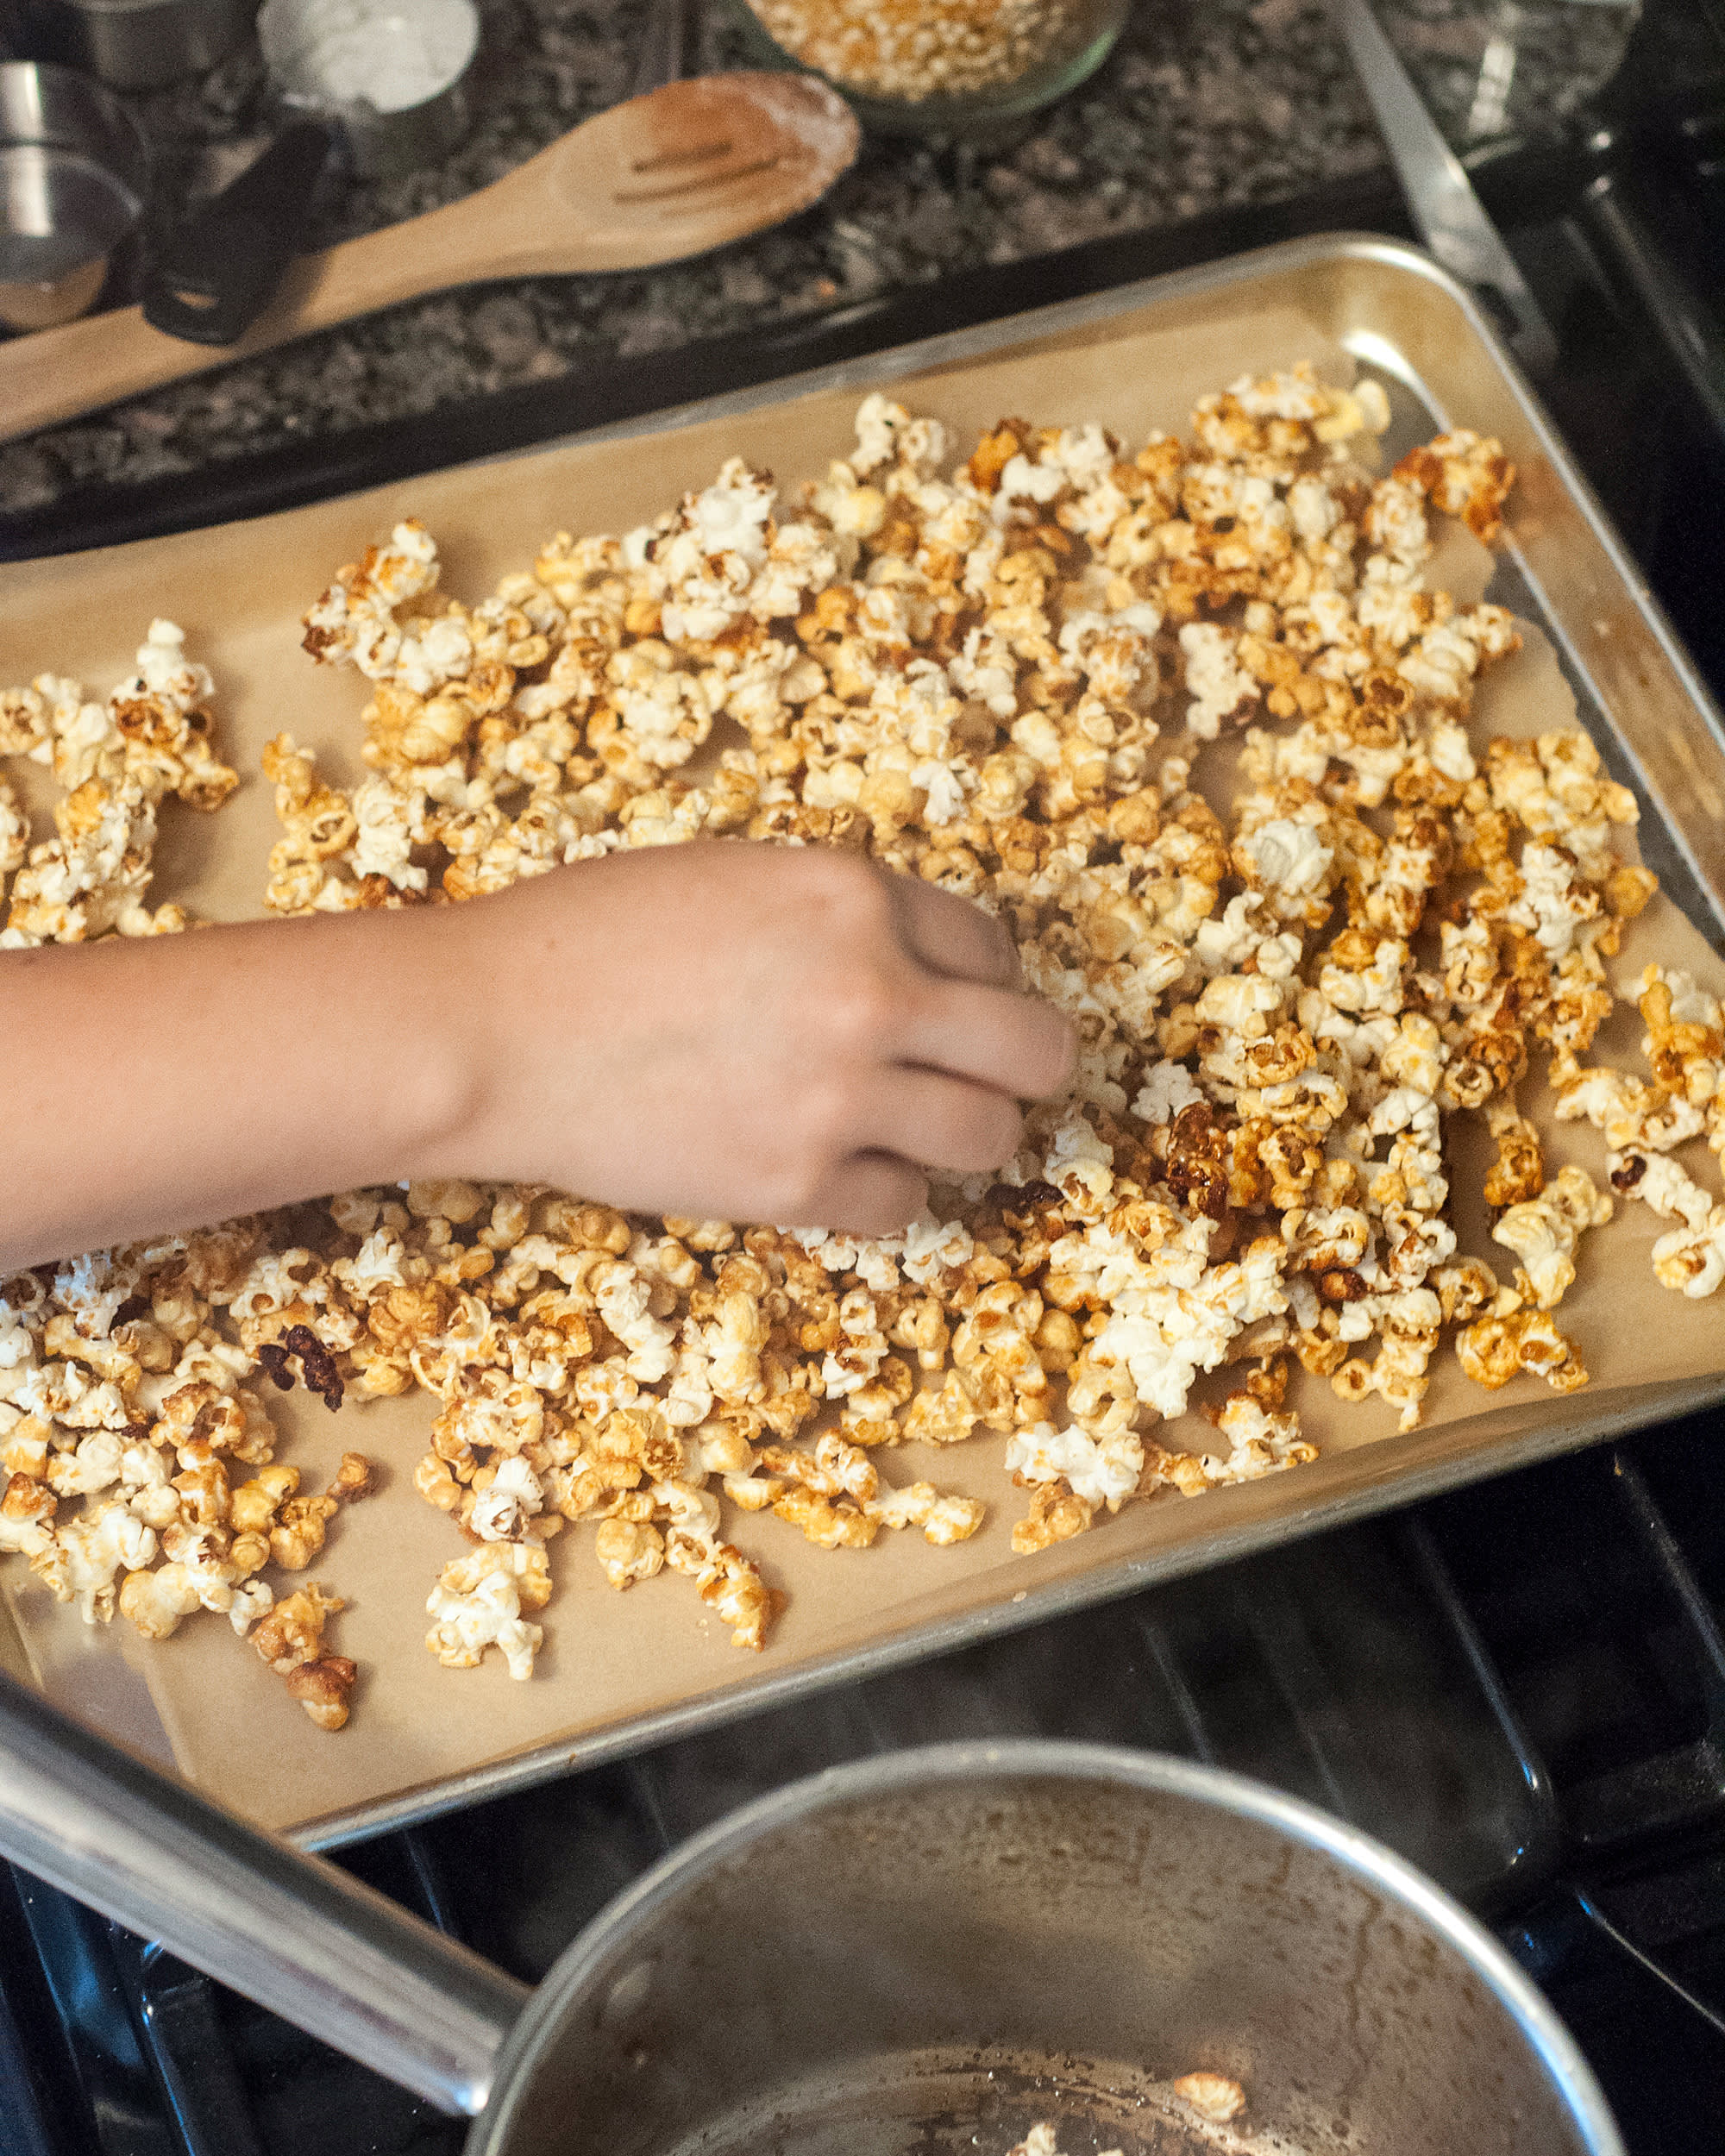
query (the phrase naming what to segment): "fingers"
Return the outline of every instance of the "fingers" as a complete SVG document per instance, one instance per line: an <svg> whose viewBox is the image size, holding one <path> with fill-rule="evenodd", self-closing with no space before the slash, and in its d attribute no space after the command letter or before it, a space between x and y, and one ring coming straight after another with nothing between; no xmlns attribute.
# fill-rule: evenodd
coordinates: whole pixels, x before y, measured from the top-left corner
<svg viewBox="0 0 1725 2156"><path fill-rule="evenodd" d="M863 1150L839 1161L815 1194L808 1213L808 1220L845 1232L877 1236L895 1234L923 1209L927 1201L927 1176L922 1169L890 1152Z"/></svg>
<svg viewBox="0 0 1725 2156"><path fill-rule="evenodd" d="M893 874L888 881L900 939L905 949L933 973L950 978L969 980L1000 988L1016 987L1019 977L1019 961L1011 936L1001 923L979 907L932 885L906 876Z"/></svg>
<svg viewBox="0 0 1725 2156"><path fill-rule="evenodd" d="M1076 1034L1070 1020L1052 1006L1037 997L954 981L944 983L923 1000L907 1026L900 1052L903 1060L957 1076L1017 1098L1041 1098L1057 1091L1070 1075L1076 1056Z"/></svg>
<svg viewBox="0 0 1725 2156"><path fill-rule="evenodd" d="M995 1169L1013 1156L1022 1134L1022 1118L1014 1100L1005 1093L930 1070L902 1069L883 1075L869 1125L861 1135L875 1145L934 1169L966 1174Z"/></svg>

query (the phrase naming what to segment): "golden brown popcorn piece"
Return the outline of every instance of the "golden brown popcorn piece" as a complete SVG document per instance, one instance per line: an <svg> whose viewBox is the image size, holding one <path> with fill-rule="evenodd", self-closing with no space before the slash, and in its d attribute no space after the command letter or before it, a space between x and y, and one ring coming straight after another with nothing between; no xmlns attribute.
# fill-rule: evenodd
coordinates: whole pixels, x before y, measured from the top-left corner
<svg viewBox="0 0 1725 2156"><path fill-rule="evenodd" d="M172 1448L187 1465L202 1457L224 1451L244 1459L250 1427L245 1404L235 1395L219 1391L212 1382L199 1379L178 1388L165 1397L160 1416L149 1430L150 1441L160 1448Z"/></svg>
<svg viewBox="0 0 1725 2156"><path fill-rule="evenodd" d="M1725 1030L1717 1000L1697 992L1687 975L1668 974L1658 965L1647 968L1638 1007L1648 1030L1642 1046L1657 1082L1675 1096L1699 1106L1714 1098L1721 1087L1722 1064L1725 1064ZM1678 1015L1679 995L1684 1015Z"/></svg>
<svg viewBox="0 0 1725 2156"><path fill-rule="evenodd" d="M1464 1329L1456 1338L1458 1357L1467 1376L1490 1389L1496 1389L1522 1373L1544 1377L1555 1391L1567 1393L1587 1384L1588 1374L1580 1363L1575 1343L1559 1332L1546 1312L1523 1307L1503 1315L1488 1314Z"/></svg>
<svg viewBox="0 0 1725 2156"><path fill-rule="evenodd" d="M1490 1307L1499 1293L1499 1285L1490 1268L1481 1261L1467 1258L1439 1269L1432 1276L1431 1284L1439 1296L1443 1323L1448 1324Z"/></svg>
<svg viewBox="0 0 1725 2156"><path fill-rule="evenodd" d="M1198 2071L1180 2077L1172 2083L1173 2090L1204 2118L1216 2124L1226 2124L1239 2115L1245 2108L1245 2093L1239 2084L1226 2076L1208 2071Z"/></svg>
<svg viewBox="0 0 1725 2156"><path fill-rule="evenodd" d="M415 1348L442 1331L454 1305L453 1291L439 1283L393 1287L367 1307L367 1325L375 1347L387 1357L405 1357Z"/></svg>
<svg viewBox="0 0 1725 2156"><path fill-rule="evenodd" d="M349 1699L357 1677L357 1665L348 1658L326 1656L296 1665L286 1673L286 1689L317 1727L330 1733L343 1728L349 1717Z"/></svg>
<svg viewBox="0 0 1725 2156"><path fill-rule="evenodd" d="M298 1470L284 1463L261 1467L256 1477L232 1490L229 1499L229 1523L233 1537L229 1557L246 1576L259 1570L271 1555L271 1538L282 1507L298 1488Z"/></svg>
<svg viewBox="0 0 1725 2156"><path fill-rule="evenodd" d="M142 901L154 874L152 863L156 830L155 804L137 780L91 777L54 805L55 837L31 848L13 883L6 927L9 938L19 945L91 941L113 931L132 936L177 931L187 924L183 909L169 904L152 914Z"/></svg>
<svg viewBox="0 0 1725 2156"><path fill-rule="evenodd" d="M329 1595L315 1583L310 1583L278 1603L254 1627L249 1637L258 1654L276 1673L285 1675L291 1670L318 1658L323 1651L323 1633L327 1618L346 1607L342 1598Z"/></svg>
<svg viewBox="0 0 1725 2156"><path fill-rule="evenodd" d="M920 1528L925 1540L934 1546L950 1546L972 1537L983 1522L987 1508L978 1501L941 1492L935 1485L923 1481L904 1488L883 1491L873 1510L880 1524L897 1530L911 1525Z"/></svg>
<svg viewBox="0 0 1725 2156"><path fill-rule="evenodd" d="M1031 1554L1089 1529L1095 1509L1094 1503L1075 1493L1064 1478L1031 1484L1030 1509L1025 1519L1015 1524L1012 1532L1012 1547L1015 1554Z"/></svg>
<svg viewBox="0 0 1725 2156"><path fill-rule="evenodd" d="M649 1523L612 1518L600 1522L596 1532L594 1551L612 1585L620 1590L656 1576L664 1564L664 1539L657 1528Z"/></svg>
<svg viewBox="0 0 1725 2156"><path fill-rule="evenodd" d="M1461 518L1484 544L1494 545L1501 532L1502 506L1514 484L1516 471L1496 438L1480 436L1470 429L1458 429L1435 437L1431 442L1408 453L1395 468L1396 476L1413 479L1441 511Z"/></svg>
<svg viewBox="0 0 1725 2156"><path fill-rule="evenodd" d="M49 739L49 729L46 701L39 686L0 690L0 755L29 755Z"/></svg>
<svg viewBox="0 0 1725 2156"><path fill-rule="evenodd" d="M772 1501L771 1509L775 1515L798 1527L806 1539L822 1548L865 1548L875 1539L879 1523L846 1500L835 1501L800 1482L791 1482Z"/></svg>
<svg viewBox="0 0 1725 2156"><path fill-rule="evenodd" d="M201 709L182 710L169 698L157 693L126 694L117 690L110 701L110 719L122 749L124 768L155 789L169 793L206 813L219 808L239 784L238 772L221 763L211 750L210 715Z"/></svg>
<svg viewBox="0 0 1725 2156"><path fill-rule="evenodd" d="M285 829L269 857L270 879L263 901L270 912L289 914L310 912L333 873L326 865L341 858L357 837L358 825L347 795L317 777L313 753L299 749L292 734L282 732L267 743L260 758L264 774L274 785L275 812Z"/></svg>
<svg viewBox="0 0 1725 2156"><path fill-rule="evenodd" d="M1603 893L1607 911L1616 921L1629 921L1640 915L1658 889L1658 879L1653 872L1637 864L1620 862L1614 866L1607 878Z"/></svg>
<svg viewBox="0 0 1725 2156"><path fill-rule="evenodd" d="M130 1620L141 1637L156 1642L172 1637L182 1619L202 1606L198 1584L184 1564L172 1562L154 1569L129 1570L122 1584L118 1597L118 1611Z"/></svg>
<svg viewBox="0 0 1725 2156"><path fill-rule="evenodd" d="M1021 454L1032 430L1027 422L1013 418L1002 418L993 432L982 438L965 468L974 486L985 496L996 492L1001 473L1013 458Z"/></svg>
<svg viewBox="0 0 1725 2156"><path fill-rule="evenodd" d="M355 1451L343 1451L336 1475L326 1489L325 1495L339 1503L354 1502L372 1494L377 1487L374 1465L363 1455Z"/></svg>
<svg viewBox="0 0 1725 2156"><path fill-rule="evenodd" d="M437 1508L449 1512L456 1511L461 1501L462 1489L447 1463L434 1451L423 1456L416 1466L413 1476L414 1487L421 1497Z"/></svg>
<svg viewBox="0 0 1725 2156"><path fill-rule="evenodd" d="M395 610L432 590L440 574L435 544L420 520L410 517L396 526L388 542L369 546L359 563L342 566L331 586L305 615L304 646L318 661L364 663L367 655L357 631L386 624Z"/></svg>
<svg viewBox="0 0 1725 2156"><path fill-rule="evenodd" d="M28 848L29 818L18 794L3 775L0 774L0 896L3 896L4 881L25 862ZM3 737L3 717L0 717L0 737Z"/></svg>
<svg viewBox="0 0 1725 2156"><path fill-rule="evenodd" d="M338 1500L329 1495L295 1496L285 1498L270 1530L269 1544L272 1558L286 1570L303 1570L323 1551L328 1522L339 1508Z"/></svg>
<svg viewBox="0 0 1725 2156"><path fill-rule="evenodd" d="M1483 1192L1488 1204L1496 1210L1536 1197L1545 1184L1544 1157L1537 1128L1517 1111L1513 1097L1504 1094L1487 1104L1486 1124L1496 1144L1496 1158L1486 1176Z"/></svg>
<svg viewBox="0 0 1725 2156"><path fill-rule="evenodd" d="M1534 1301L1541 1311L1555 1308L1575 1276L1574 1254L1584 1230L1609 1221L1614 1209L1611 1197L1598 1191L1585 1171L1571 1164L1534 1197L1509 1206L1494 1227L1492 1238L1521 1259L1515 1274L1516 1289L1524 1301Z"/></svg>
<svg viewBox="0 0 1725 2156"><path fill-rule="evenodd" d="M731 1642L736 1646L758 1651L764 1648L766 1628L784 1602L782 1594L768 1588L756 1566L731 1544L671 1526L665 1533L666 1561L673 1569L694 1579L700 1599L732 1628Z"/></svg>
<svg viewBox="0 0 1725 2156"><path fill-rule="evenodd" d="M47 1527L60 1501L51 1487L25 1473L14 1470L8 1478L3 1498L0 1501L0 1549L23 1548L28 1555L39 1546L35 1533Z"/></svg>

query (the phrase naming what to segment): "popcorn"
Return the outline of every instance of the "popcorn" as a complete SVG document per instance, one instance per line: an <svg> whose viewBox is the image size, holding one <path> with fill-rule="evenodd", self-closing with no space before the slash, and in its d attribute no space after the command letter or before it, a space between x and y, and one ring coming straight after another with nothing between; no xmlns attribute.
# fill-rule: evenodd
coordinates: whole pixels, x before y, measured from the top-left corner
<svg viewBox="0 0 1725 2156"><path fill-rule="evenodd" d="M1095 1508L1090 1501L1075 1493L1063 1480L1034 1485L1032 1491L1029 1514L1012 1531L1011 1545L1014 1555L1029 1555L1088 1529Z"/></svg>
<svg viewBox="0 0 1725 2156"><path fill-rule="evenodd" d="M1461 428L1440 436L1426 446L1410 452L1396 467L1396 476L1410 478L1429 496L1434 506L1464 520L1483 542L1492 545L1500 534L1502 506L1514 483L1515 469L1496 442Z"/></svg>
<svg viewBox="0 0 1725 2156"><path fill-rule="evenodd" d="M1228 2077L1208 2071L1198 2071L1179 2077L1171 2084L1172 2090L1205 2120L1220 2126L1237 2117L1245 2106L1245 2094L1240 2084Z"/></svg>
<svg viewBox="0 0 1725 2156"><path fill-rule="evenodd" d="M1609 1179L1615 1190L1647 1203L1659 1216L1682 1223L1679 1228L1655 1241L1652 1254L1653 1269L1660 1283L1694 1300L1712 1294L1725 1280L1725 1201L1715 1202L1678 1163L1659 1152L1614 1151L1609 1161Z"/></svg>
<svg viewBox="0 0 1725 2156"><path fill-rule="evenodd" d="M1258 684L1239 667L1229 632L1215 624L1188 624L1179 631L1179 643L1185 663L1186 684L1190 698L1184 719L1188 729L1201 740L1215 740L1224 724L1242 721L1255 708L1258 695Z"/></svg>
<svg viewBox="0 0 1725 2156"><path fill-rule="evenodd" d="M56 837L33 847L14 880L6 927L0 933L0 949L22 949L52 942L84 942L113 931L129 935L149 935L184 925L184 916L171 907L153 917L141 902L153 874L150 863L156 832L154 805L135 780L112 786L92 776L55 805Z"/></svg>
<svg viewBox="0 0 1725 2156"><path fill-rule="evenodd" d="M879 1502L878 1516L883 1525L895 1528L913 1525L921 1528L925 1540L935 1546L946 1546L968 1539L982 1526L986 1509L979 1501L943 1493L928 1482L919 1482L906 1488L885 1492Z"/></svg>
<svg viewBox="0 0 1725 2156"><path fill-rule="evenodd" d="M594 1551L611 1584L620 1590L657 1575L664 1563L664 1539L657 1528L651 1524L612 1518L600 1522L595 1535Z"/></svg>
<svg viewBox="0 0 1725 2156"><path fill-rule="evenodd" d="M123 1498L115 1498L85 1509L79 1516L56 1526L48 1543L31 1555L31 1567L59 1601L77 1601L85 1623L110 1621L116 1604L115 1575L122 1569L132 1571L147 1565L157 1551L156 1532L134 1516Z"/></svg>
<svg viewBox="0 0 1725 2156"><path fill-rule="evenodd" d="M1542 1312L1555 1308L1575 1276L1574 1253L1583 1230L1609 1221L1614 1209L1611 1197L1599 1192L1584 1169L1569 1165L1535 1197L1509 1206L1493 1228L1493 1239L1513 1251L1521 1262L1516 1274L1517 1289Z"/></svg>
<svg viewBox="0 0 1725 2156"><path fill-rule="evenodd" d="M1537 1308L1524 1307L1485 1314L1457 1335L1457 1351L1463 1369L1471 1380L1491 1390L1498 1388L1522 1372L1545 1378L1555 1391L1566 1392L1578 1388L1589 1381L1577 1354L1575 1343L1558 1331L1546 1314Z"/></svg>
<svg viewBox="0 0 1725 2156"><path fill-rule="evenodd" d="M425 1391L434 1419L411 1482L466 1539L430 1592L429 1648L449 1666L533 1670L555 1535L588 1524L603 1577L621 1591L680 1574L744 1648L762 1647L781 1597L727 1532L731 1514L844 1551L909 1526L943 1546L977 1532L984 1507L928 1480L893 1486L877 1464L902 1443L995 1442L1027 1502L1010 1539L1025 1553L1089 1530L1123 1506L1236 1485L1315 1457L1286 1391L1290 1366L1415 1428L1446 1330L1477 1382L1586 1382L1578 1349L1553 1325L1584 1232L1635 1195L1667 1219L1655 1274L1694 1297L1725 1275L1725 1212L1672 1156L1692 1137L1725 1154L1725 1026L1716 999L1654 966L1639 987L1646 1075L1583 1063L1615 998L1607 965L1653 881L1612 850L1635 808L1579 730L1485 742L1469 730L1477 681L1519 642L1509 613L1427 588L1436 516L1495 532L1512 474L1498 444L1456 429L1372 480L1350 454L1390 417L1376 383L1337 390L1304 366L1201 398L1188 442L1002 419L955 468L944 428L877 394L858 411L856 448L795 502L743 460L623 540L561 535L475 605L442 593L436 544L412 519L338 577L305 617L307 649L366 680L361 783L338 789L286 734L264 755L280 823L266 903L283 913L465 900L569 861L717 834L847 847L983 904L1011 929L1027 984L1068 1011L1080 1039L1068 1097L1032 1107L1014 1161L932 1189L929 1212L898 1236L638 1219L532 1188L443 1181L337 1194L316 1227L256 1221L105 1254L0 1286L0 1540L99 1622L116 1607L155 1638L206 1608L229 1615L323 1727L340 1727L356 1675L321 1639L334 1598L270 1583L311 1564L373 1471L354 1452L321 1495L279 1463L251 1372L341 1401ZM0 874L14 876L8 941L177 927L144 906L156 812L168 794L210 806L225 788L200 713L210 684L164 623L107 704L51 675L0 698L0 750L50 764L66 789L53 837L32 849L13 795L0 791ZM1456 1248L1443 1118L1481 1112L1496 1153L1484 1187L1514 1284ZM1540 1056L1564 1119L1591 1122L1611 1148L1607 1188L1576 1166L1552 1176L1515 1087ZM1234 756L1228 815L1212 769Z"/></svg>
<svg viewBox="0 0 1725 2156"><path fill-rule="evenodd" d="M212 688L208 671L185 658L183 632L172 622L157 619L138 652L138 674L116 686L104 704L89 699L78 682L43 674L28 690L6 692L0 705L0 755L22 753L49 766L65 793L54 808L55 837L27 848L28 827L16 792L0 777L0 886L16 871L0 950L91 940L107 934L146 935L177 931L187 924L183 909L171 904L151 912L142 902L152 877L158 808L170 794L206 812L220 806L238 783L238 774L215 758L203 703Z"/></svg>
<svg viewBox="0 0 1725 2156"><path fill-rule="evenodd" d="M425 1607L436 1621L427 1635L427 1645L445 1668L477 1668L489 1645L497 1645L513 1679L524 1680L532 1675L534 1658L543 1640L543 1628L524 1619L522 1610L541 1608L549 1598L550 1584L544 1550L522 1542L490 1542L446 1565Z"/></svg>
<svg viewBox="0 0 1725 2156"><path fill-rule="evenodd" d="M5 880L22 865L27 855L30 824L21 799L3 775L0 774L0 896L3 896Z"/></svg>
<svg viewBox="0 0 1725 2156"><path fill-rule="evenodd" d="M317 1726L333 1732L343 1727L348 1716L348 1696L356 1681L356 1666L350 1658L324 1654L323 1636L327 1618L344 1607L342 1599L328 1595L314 1583L267 1609L250 1633L254 1645L269 1667L285 1677L290 1695L297 1699Z"/></svg>
<svg viewBox="0 0 1725 2156"><path fill-rule="evenodd" d="M1695 1300L1714 1294L1725 1278L1725 1204L1715 1205L1704 1223L1690 1224L1657 1240L1651 1258L1655 1275L1661 1284Z"/></svg>
<svg viewBox="0 0 1725 2156"><path fill-rule="evenodd" d="M396 618L397 611L435 589L440 573L435 542L417 519L408 519L394 527L389 543L369 548L360 563L342 568L332 586L304 617L304 647L319 663L351 663L372 679L388 679L401 649L403 631Z"/></svg>
<svg viewBox="0 0 1725 2156"><path fill-rule="evenodd" d="M1701 1133L1705 1126L1703 1112L1683 1096L1672 1096L1664 1087L1607 1069L1578 1070L1559 1083L1555 1113L1560 1121L1585 1119L1602 1131L1613 1151L1629 1150L1667 1152Z"/></svg>

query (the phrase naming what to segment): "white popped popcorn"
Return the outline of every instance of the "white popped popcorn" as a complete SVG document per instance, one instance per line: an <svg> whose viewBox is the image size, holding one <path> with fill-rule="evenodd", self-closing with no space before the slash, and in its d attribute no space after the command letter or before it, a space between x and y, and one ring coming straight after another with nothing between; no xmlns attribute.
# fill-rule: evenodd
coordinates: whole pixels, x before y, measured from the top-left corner
<svg viewBox="0 0 1725 2156"><path fill-rule="evenodd" d="M1226 630L1214 624L1204 624L1182 627L1178 638L1184 660L1186 684L1190 698L1184 718L1191 732L1203 740L1215 740L1224 724L1243 719L1258 705L1258 685L1239 662L1233 640Z"/></svg>
<svg viewBox="0 0 1725 2156"><path fill-rule="evenodd" d="M1509 1206L1493 1229L1493 1239L1512 1251L1521 1263L1516 1280L1527 1283L1522 1292L1542 1310L1554 1309L1575 1276L1574 1253L1583 1230L1609 1221L1614 1210L1610 1196L1599 1192L1584 1169L1568 1166L1535 1197Z"/></svg>
<svg viewBox="0 0 1725 2156"><path fill-rule="evenodd" d="M524 1680L531 1675L535 1656L543 1639L543 1628L523 1617L522 1610L541 1608L550 1593L543 1551L519 1542L488 1542L468 1556L449 1563L425 1605L435 1620L427 1644L446 1668L477 1667L488 1646L497 1645L513 1679Z"/></svg>

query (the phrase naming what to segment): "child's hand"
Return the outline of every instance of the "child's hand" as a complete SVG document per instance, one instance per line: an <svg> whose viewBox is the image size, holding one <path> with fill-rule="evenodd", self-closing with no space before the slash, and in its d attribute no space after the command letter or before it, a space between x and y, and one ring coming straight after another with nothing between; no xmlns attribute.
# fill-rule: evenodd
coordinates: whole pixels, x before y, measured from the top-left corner
<svg viewBox="0 0 1725 2156"><path fill-rule="evenodd" d="M0 953L0 1278L22 1265L363 1185L434 1175L540 1181L629 1208L887 1232L904 1224L923 1200L927 1168L988 1169L1015 1150L1020 1098L1057 1087L1073 1058L1067 1021L1017 990L1014 956L999 924L963 901L831 849L707 843L642 850L561 869L477 901Z"/></svg>
<svg viewBox="0 0 1725 2156"><path fill-rule="evenodd" d="M984 1171L1008 1160L1020 1136L1018 1100L1057 1088L1073 1062L1071 1027L1052 1007L1020 992L1011 940L990 915L947 893L830 849L712 842L644 849L560 870L442 914L456 969L447 981L447 1009L466 1025L475 1090L471 1119L451 1131L423 1172L546 1182L632 1209L891 1232L925 1201L928 1168Z"/></svg>

